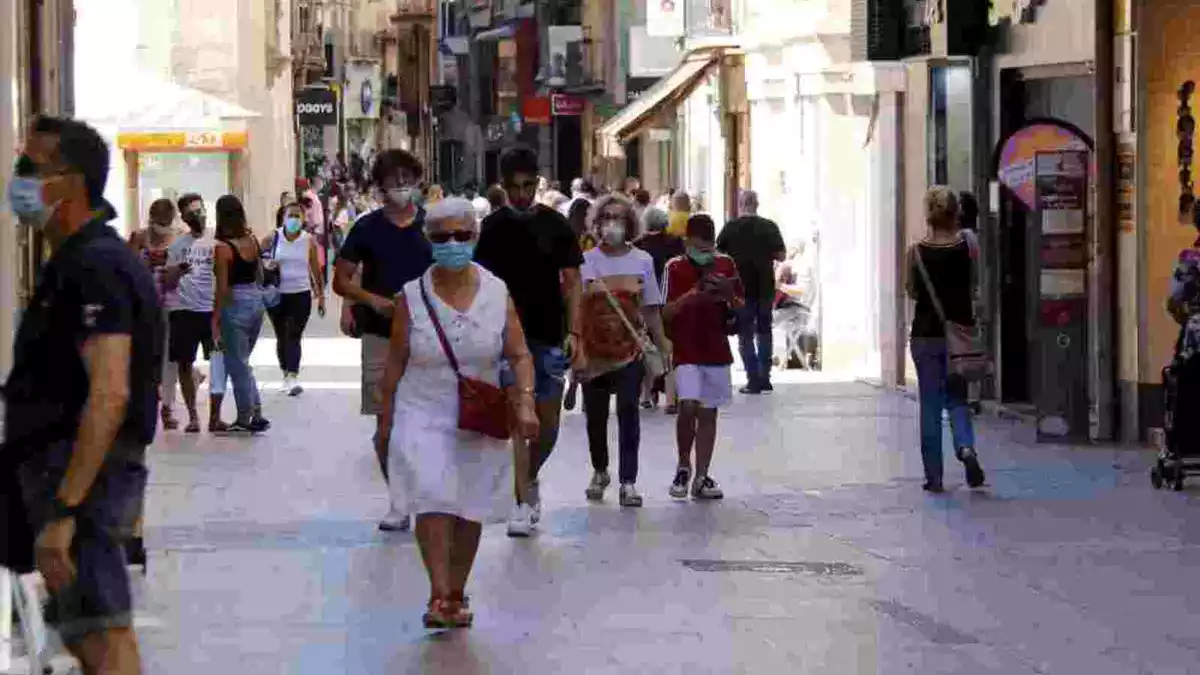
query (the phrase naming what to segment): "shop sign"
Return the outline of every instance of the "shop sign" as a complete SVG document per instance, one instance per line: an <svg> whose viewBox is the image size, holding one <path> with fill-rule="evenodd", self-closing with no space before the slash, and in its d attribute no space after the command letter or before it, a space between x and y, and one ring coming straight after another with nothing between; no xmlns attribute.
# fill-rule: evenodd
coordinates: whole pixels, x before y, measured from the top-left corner
<svg viewBox="0 0 1200 675"><path fill-rule="evenodd" d="M522 105L522 113L527 124L544 125L550 125L552 116L551 107L551 100L547 97L531 97L523 100Z"/></svg>
<svg viewBox="0 0 1200 675"><path fill-rule="evenodd" d="M295 114L301 126L337 126L337 98L335 92L328 90L307 90L297 93L295 100Z"/></svg>
<svg viewBox="0 0 1200 675"><path fill-rule="evenodd" d="M581 97L564 94L554 94L552 98L552 112L554 116L582 116L585 108L585 100Z"/></svg>
<svg viewBox="0 0 1200 675"><path fill-rule="evenodd" d="M246 132L150 132L144 133L122 132L117 135L117 145L119 149L145 152L231 151L242 150L248 147L248 137Z"/></svg>

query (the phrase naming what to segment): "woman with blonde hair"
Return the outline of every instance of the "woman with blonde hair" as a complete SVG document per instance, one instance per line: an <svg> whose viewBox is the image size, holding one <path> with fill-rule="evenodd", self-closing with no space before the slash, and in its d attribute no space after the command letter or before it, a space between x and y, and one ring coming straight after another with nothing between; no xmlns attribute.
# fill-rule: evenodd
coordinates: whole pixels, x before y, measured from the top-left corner
<svg viewBox="0 0 1200 675"><path fill-rule="evenodd" d="M927 192L924 202L928 229L925 238L909 248L906 286L909 296L916 301L911 332L911 351L919 386L921 449L925 477L924 490L934 493L943 493L942 410L948 410L956 457L964 464L967 484L973 488L984 484L985 476L977 457L972 417L967 405L967 382L961 377L950 372L946 328L947 323L969 326L975 325L972 286L974 261L971 246L961 235L958 222L959 204L956 194L945 186L935 186Z"/></svg>

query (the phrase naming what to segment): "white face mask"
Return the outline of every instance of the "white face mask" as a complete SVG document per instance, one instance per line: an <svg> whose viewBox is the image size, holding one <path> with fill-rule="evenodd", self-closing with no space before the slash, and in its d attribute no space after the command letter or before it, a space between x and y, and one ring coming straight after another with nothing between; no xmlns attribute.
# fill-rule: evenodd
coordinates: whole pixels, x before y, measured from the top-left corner
<svg viewBox="0 0 1200 675"><path fill-rule="evenodd" d="M606 244L616 247L625 244L625 229L622 223L618 221L611 220L604 223L601 228L601 236Z"/></svg>

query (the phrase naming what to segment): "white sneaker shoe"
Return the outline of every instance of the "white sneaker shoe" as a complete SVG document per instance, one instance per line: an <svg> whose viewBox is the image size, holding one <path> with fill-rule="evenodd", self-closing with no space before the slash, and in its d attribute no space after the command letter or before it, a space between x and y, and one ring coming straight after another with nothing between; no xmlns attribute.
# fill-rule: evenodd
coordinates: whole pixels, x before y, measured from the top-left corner
<svg viewBox="0 0 1200 675"><path fill-rule="evenodd" d="M279 393L287 395L290 394L291 389L292 385L291 376L289 373L283 373L283 378L280 384Z"/></svg>
<svg viewBox="0 0 1200 675"><path fill-rule="evenodd" d="M288 388L288 395L293 397L300 395L304 391L302 386L298 383L298 375L294 373L288 376L287 384Z"/></svg>
<svg viewBox="0 0 1200 675"><path fill-rule="evenodd" d="M692 487L692 498L698 500L718 500L723 498L723 492L715 480L707 476L697 476Z"/></svg>
<svg viewBox="0 0 1200 675"><path fill-rule="evenodd" d="M643 498L637 491L634 483L624 483L620 486L619 497L619 502L621 507L641 507L643 504Z"/></svg>
<svg viewBox="0 0 1200 675"><path fill-rule="evenodd" d="M532 509L532 522L535 524L539 522L541 517L541 510L540 487L539 481L531 481L530 488L529 502Z"/></svg>
<svg viewBox="0 0 1200 675"><path fill-rule="evenodd" d="M512 511L507 524L507 533L509 537L529 537L535 529L534 510L529 504L517 504Z"/></svg>
<svg viewBox="0 0 1200 675"><path fill-rule="evenodd" d="M605 472L595 471L590 483L585 492L587 499L593 501L597 501L602 500L605 489L611 484L611 476L606 470Z"/></svg>
<svg viewBox="0 0 1200 675"><path fill-rule="evenodd" d="M409 515L399 510L392 506L387 514L379 523L379 530L387 532L407 532L410 528L410 520Z"/></svg>

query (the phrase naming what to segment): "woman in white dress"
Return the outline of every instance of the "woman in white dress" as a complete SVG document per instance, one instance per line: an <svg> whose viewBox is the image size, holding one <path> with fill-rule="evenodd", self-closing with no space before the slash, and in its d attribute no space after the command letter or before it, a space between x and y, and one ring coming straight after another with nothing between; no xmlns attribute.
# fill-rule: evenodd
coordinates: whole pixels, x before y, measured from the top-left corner
<svg viewBox="0 0 1200 675"><path fill-rule="evenodd" d="M515 431L528 439L536 436L538 424L534 404L534 369L520 322L504 282L471 261L478 234L476 213L469 201L453 197L429 206L424 226L432 245L434 265L419 279L407 284L396 302L386 374L382 386L387 412L379 418L378 442L388 444L390 486L393 502L416 517L415 533L432 589L424 625L437 628L469 626L473 619L464 590L478 548L482 522L503 521L511 505L514 485L514 447L525 447L458 429L458 381L426 307L432 307L464 375L498 385L501 359L510 361L517 383L507 392L514 408Z"/></svg>

